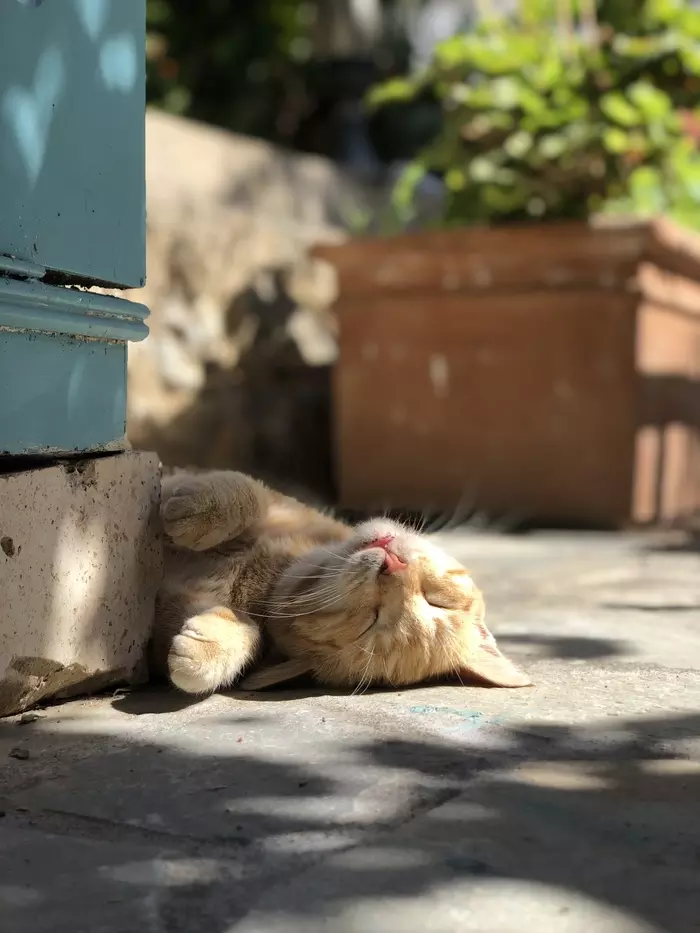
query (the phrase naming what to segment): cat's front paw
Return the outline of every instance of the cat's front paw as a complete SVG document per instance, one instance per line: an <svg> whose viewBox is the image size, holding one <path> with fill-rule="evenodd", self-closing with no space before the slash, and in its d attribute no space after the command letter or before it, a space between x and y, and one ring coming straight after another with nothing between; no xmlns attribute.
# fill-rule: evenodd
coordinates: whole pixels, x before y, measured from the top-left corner
<svg viewBox="0 0 700 933"><path fill-rule="evenodd" d="M195 550L205 550L220 543L219 527L220 523L218 503L211 487L211 483L204 477L190 476L180 477L176 475L163 482L160 512L165 533L179 546Z"/></svg>
<svg viewBox="0 0 700 933"><path fill-rule="evenodd" d="M259 630L255 624L223 607L218 607L187 620L178 634L173 640L168 657L168 668L171 681L177 687L188 694L205 695L234 682L254 656L261 640Z"/></svg>

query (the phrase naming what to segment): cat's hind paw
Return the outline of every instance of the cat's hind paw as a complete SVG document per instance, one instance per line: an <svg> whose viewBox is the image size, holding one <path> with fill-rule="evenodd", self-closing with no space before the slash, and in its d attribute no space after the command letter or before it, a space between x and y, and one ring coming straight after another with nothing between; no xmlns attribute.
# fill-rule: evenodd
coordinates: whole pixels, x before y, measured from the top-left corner
<svg viewBox="0 0 700 933"><path fill-rule="evenodd" d="M243 474L231 471L222 471L192 475L186 474L169 477L162 483L161 516L165 532L177 546L199 551L215 547L225 541L231 540L253 524L260 517L263 508L262 501L267 495L265 487Z"/></svg>
<svg viewBox="0 0 700 933"><path fill-rule="evenodd" d="M203 550L221 543L221 521L219 505L210 484L206 479L195 476L174 477L163 483L160 513L165 533L178 546L194 550Z"/></svg>

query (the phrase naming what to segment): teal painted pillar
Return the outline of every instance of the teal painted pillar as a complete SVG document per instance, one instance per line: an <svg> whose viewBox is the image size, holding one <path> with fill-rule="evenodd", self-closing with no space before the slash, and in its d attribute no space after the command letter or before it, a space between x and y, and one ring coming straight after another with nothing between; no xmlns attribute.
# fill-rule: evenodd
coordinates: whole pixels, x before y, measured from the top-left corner
<svg viewBox="0 0 700 933"><path fill-rule="evenodd" d="M145 338L147 309L136 302L86 292L85 286L138 287L145 282L145 0L0 0L0 397L0 455L64 454L122 449L125 435L127 341Z"/></svg>

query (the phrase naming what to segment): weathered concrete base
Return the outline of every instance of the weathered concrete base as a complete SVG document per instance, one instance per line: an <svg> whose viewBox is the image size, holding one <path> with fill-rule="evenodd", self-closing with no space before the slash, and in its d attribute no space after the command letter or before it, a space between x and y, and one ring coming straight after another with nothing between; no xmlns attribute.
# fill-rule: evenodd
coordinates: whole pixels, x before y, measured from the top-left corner
<svg viewBox="0 0 700 933"><path fill-rule="evenodd" d="M150 454L128 452L0 476L0 716L25 710L42 700L92 692L116 682L136 682L145 679L143 652L152 619L153 603L161 572L161 546L155 513L160 487L158 458Z"/></svg>

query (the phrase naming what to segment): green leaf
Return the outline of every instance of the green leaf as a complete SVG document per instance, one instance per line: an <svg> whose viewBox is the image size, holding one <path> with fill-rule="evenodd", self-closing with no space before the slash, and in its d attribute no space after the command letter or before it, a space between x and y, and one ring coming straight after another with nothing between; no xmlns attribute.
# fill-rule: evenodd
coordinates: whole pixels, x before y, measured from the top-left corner
<svg viewBox="0 0 700 933"><path fill-rule="evenodd" d="M568 141L566 135L562 134L551 134L544 137L538 141L537 146L539 151L546 159L553 160L557 159L565 152L568 147Z"/></svg>
<svg viewBox="0 0 700 933"><path fill-rule="evenodd" d="M445 175L445 186L451 191L456 192L465 188L467 184L467 178L463 170L455 168L453 168Z"/></svg>
<svg viewBox="0 0 700 933"><path fill-rule="evenodd" d="M673 110L672 102L667 94L657 88L648 81L640 80L629 86L628 93L631 101L648 120L659 122L665 119Z"/></svg>
<svg viewBox="0 0 700 933"><path fill-rule="evenodd" d="M414 203L416 189L427 173L425 168L420 162L413 162L406 167L397 180L394 186L391 199L392 205L397 215L403 222L407 222L415 213Z"/></svg>
<svg viewBox="0 0 700 933"><path fill-rule="evenodd" d="M663 33L658 35L646 36L636 36L618 35L613 38L613 50L622 57L634 60L653 60L677 50L679 43L679 38L673 33Z"/></svg>
<svg viewBox="0 0 700 933"><path fill-rule="evenodd" d="M531 134L521 130L510 135L503 144L504 149L511 158L518 159L523 157L531 148L533 144L533 138Z"/></svg>
<svg viewBox="0 0 700 933"><path fill-rule="evenodd" d="M669 25L679 21L684 11L686 0L648 0L646 12L651 22L660 25Z"/></svg>
<svg viewBox="0 0 700 933"><path fill-rule="evenodd" d="M460 65L468 64L470 60L469 47L466 36L454 36L449 39L441 42L437 46L434 53L436 62L441 66L447 68L453 68Z"/></svg>
<svg viewBox="0 0 700 933"><path fill-rule="evenodd" d="M684 69L692 75L700 76L700 45L694 43L684 48L681 52L681 59Z"/></svg>
<svg viewBox="0 0 700 933"><path fill-rule="evenodd" d="M488 209L496 214L506 215L507 214L523 208L526 195L524 191L519 187L504 188L497 185L493 185L489 184L484 187L483 192L484 203Z"/></svg>
<svg viewBox="0 0 700 933"><path fill-rule="evenodd" d="M700 10L696 8L692 9L685 9L679 18L678 25L679 30L685 35L693 39L700 39Z"/></svg>
<svg viewBox="0 0 700 933"><path fill-rule="evenodd" d="M512 169L503 167L496 168L493 178L494 182L498 185L502 186L511 187L517 182L519 176L517 172Z"/></svg>
<svg viewBox="0 0 700 933"><path fill-rule="evenodd" d="M632 126L637 125L642 122L641 115L629 101L618 90L605 94L600 101L601 110L610 120L623 126Z"/></svg>
<svg viewBox="0 0 700 933"><path fill-rule="evenodd" d="M525 112L535 115L544 112L547 108L547 103L545 98L539 93L523 84L518 88L518 98L520 105Z"/></svg>
<svg viewBox="0 0 700 933"><path fill-rule="evenodd" d="M603 134L603 143L606 149L611 153L620 154L626 151L630 148L630 139L627 133L617 127L608 127Z"/></svg>
<svg viewBox="0 0 700 933"><path fill-rule="evenodd" d="M393 78L371 89L366 98L369 107L374 108L397 102L404 102L410 100L415 96L417 88L413 82L403 78Z"/></svg>
<svg viewBox="0 0 700 933"><path fill-rule="evenodd" d="M540 90L545 90L556 87L563 78L565 74L563 60L558 56L548 55L545 59L528 71L528 77L533 86Z"/></svg>
<svg viewBox="0 0 700 933"><path fill-rule="evenodd" d="M683 0L601 0L596 6L606 34L595 48L576 32L565 49L555 42L558 0L519 0L517 17L499 16L438 45L431 65L421 74L389 82L370 100L411 101L427 90L442 110L442 126L415 164L440 173L446 184L445 220L452 224L510 220L529 216L546 219L581 217L596 210L634 212L647 217L663 211L700 223L700 152L684 135L689 118L678 115L692 106L700 71L700 9ZM405 215L411 208L417 182L409 173L396 188L397 201ZM576 18L581 16L582 0L567 0ZM406 108L407 119L413 119L411 106Z"/></svg>
<svg viewBox="0 0 700 933"><path fill-rule="evenodd" d="M662 213L667 205L667 200L665 195L662 177L659 170L650 166L640 166L631 173L629 180L629 188L632 201L636 212L647 216Z"/></svg>
<svg viewBox="0 0 700 933"><path fill-rule="evenodd" d="M495 178L497 169L492 159L484 156L479 156L471 160L469 167L469 174L475 182L488 182Z"/></svg>
<svg viewBox="0 0 700 933"><path fill-rule="evenodd" d="M700 155L696 153L691 157L676 164L676 171L679 182L683 189L692 200L700 205Z"/></svg>
<svg viewBox="0 0 700 933"><path fill-rule="evenodd" d="M470 52L471 63L474 69L489 75L501 75L509 73L521 73L527 65L537 60L540 51L537 41L529 37L514 33L505 33L501 35L491 33L484 36L472 37Z"/></svg>
<svg viewBox="0 0 700 933"><path fill-rule="evenodd" d="M505 109L513 109L520 103L520 90L516 79L509 77L502 77L496 79L491 82L490 87L494 105L497 107Z"/></svg>

